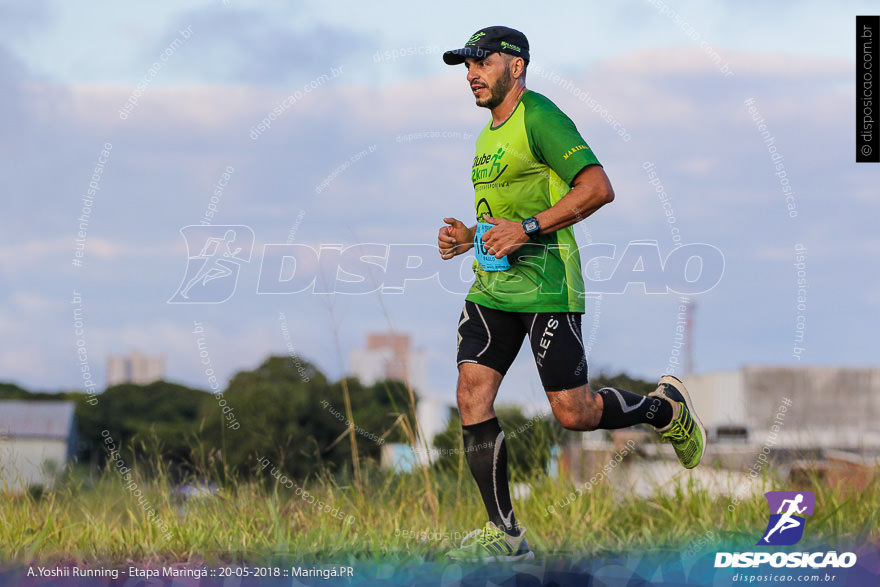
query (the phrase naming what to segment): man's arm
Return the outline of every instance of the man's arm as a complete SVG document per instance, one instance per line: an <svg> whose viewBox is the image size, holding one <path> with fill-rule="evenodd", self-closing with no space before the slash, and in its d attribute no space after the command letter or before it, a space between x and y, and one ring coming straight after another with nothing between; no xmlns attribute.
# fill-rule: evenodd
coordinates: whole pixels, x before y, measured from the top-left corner
<svg viewBox="0 0 880 587"><path fill-rule="evenodd" d="M581 170L573 180L571 190L552 207L535 216L541 227L540 235L554 232L572 225L588 217L604 205L613 201L614 193L609 180L603 169L600 165L590 165Z"/></svg>
<svg viewBox="0 0 880 587"><path fill-rule="evenodd" d="M575 175L570 191L554 205L535 216L541 227L540 234L548 234L570 226L590 216L597 210L614 199L613 189L607 176L600 165L588 165ZM502 219L494 218L484 215L484 220L496 226L485 233L483 239L488 252L498 258L515 251L530 240L524 231L521 223Z"/></svg>

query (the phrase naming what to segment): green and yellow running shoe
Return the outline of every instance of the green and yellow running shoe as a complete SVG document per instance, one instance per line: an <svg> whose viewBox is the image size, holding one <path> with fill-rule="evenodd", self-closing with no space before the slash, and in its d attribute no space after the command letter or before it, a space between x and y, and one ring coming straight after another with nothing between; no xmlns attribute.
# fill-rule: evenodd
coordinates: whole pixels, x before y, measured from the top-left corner
<svg viewBox="0 0 880 587"><path fill-rule="evenodd" d="M673 409L673 418L670 424L663 428L657 430L663 439L671 443L683 467L691 470L699 464L706 449L706 432L696 414L685 386L679 379L669 375L664 375L659 381L657 389L648 396L662 398L671 402Z"/></svg>
<svg viewBox="0 0 880 587"><path fill-rule="evenodd" d="M475 530L464 537L459 548L450 551L446 554L450 559L468 562L505 562L534 559L534 555L524 538L525 529L521 528L518 536L512 536L497 527L490 520L484 528Z"/></svg>

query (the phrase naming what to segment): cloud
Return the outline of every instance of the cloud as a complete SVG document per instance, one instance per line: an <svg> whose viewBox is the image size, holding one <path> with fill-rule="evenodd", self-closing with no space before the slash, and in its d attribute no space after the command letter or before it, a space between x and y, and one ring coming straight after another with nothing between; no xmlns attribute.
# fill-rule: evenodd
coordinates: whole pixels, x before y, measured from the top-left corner
<svg viewBox="0 0 880 587"><path fill-rule="evenodd" d="M22 62L11 52L0 44L0 118L2 122L0 126L0 139L7 141L21 135L26 125L26 109L25 105L26 101L22 88L24 83L28 78L28 73Z"/></svg>
<svg viewBox="0 0 880 587"><path fill-rule="evenodd" d="M724 74L719 72L719 63L717 57L696 45L692 47L678 48L656 48L649 50L640 50L621 54L597 64L596 71L621 75L638 74L646 76L662 78L671 76L719 73L716 79L725 80ZM731 50L719 47L714 49L729 64L734 76L740 75L749 77L782 75L787 78L804 77L814 78L818 76L838 75L844 72L850 73L849 65L837 59L796 56L783 53L760 53Z"/></svg>
<svg viewBox="0 0 880 587"><path fill-rule="evenodd" d="M33 0L26 2L18 2L14 0L1 0L0 5L0 35L9 36L25 36L30 34L36 29L41 27L47 23L49 19L48 0Z"/></svg>
<svg viewBox="0 0 880 587"><path fill-rule="evenodd" d="M302 243L432 243L442 216L473 217L473 194L469 173L475 136L487 121L487 111L475 107L461 73L381 85L326 83L285 108L255 140L250 131L290 95L292 90L263 86L148 87L129 119L121 120L116 112L132 90L111 86L32 87L20 123L24 126L3 177L19 216L3 234L7 250L4 276L19 296L56 294L61 302L77 287L90 306L89 337L97 359L132 345L157 353L167 339L167 352L184 357L191 345L186 330L194 320L210 320L212 352L230 371L255 365L264 353L283 352L275 311L285 311L298 328L296 344L321 364L340 370L335 335L343 351L361 344L366 331L392 327L412 329L417 344L430 344L437 389L454 386L454 327L462 297L423 282L396 296L257 295L262 243L284 243L300 212L305 212L295 240ZM732 54L729 58L736 75L725 78L702 52L686 47L650 60L643 54L626 55L567 76L621 122L633 136L625 142L603 116L568 86L530 72L529 86L546 94L571 116L606 166L618 196L614 203L577 228L578 239L625 245L629 240L658 239L664 252L672 248L668 220L642 164L652 161L671 201L684 242L710 242L723 250L728 266L721 284L700 300L698 363L703 367L732 368L745 361L785 361L792 327L787 316L793 294L792 247L798 241L809 247L811 279L851 284L855 273L860 291L878 292L877 278L862 269L876 246L871 171L851 163L851 92L839 89L851 68L844 63L824 62L811 78L806 58ZM246 224L258 237L253 261L244 268L232 300L213 308L164 304L179 284L186 262L180 227L198 223L226 166L235 170L219 201L214 224ZM649 296L631 291L602 301L600 337L594 350L595 364L645 373L664 367L673 337L676 296ZM18 316L13 310L2 317L15 346L63 363L72 340L63 311L44 316L32 309L22 314L35 328L12 328ZM90 218L85 264L80 272L70 266L80 200L105 140L114 144ZM802 214L791 223L766 147L743 101L754 96L783 153ZM811 351L834 362L841 357L868 357L869 342L842 323L821 334L817 325L811 332ZM838 299L811 289L811 325L823 315L867 315L877 296L865 295L839 310ZM197 361L170 360L169 376L203 386ZM50 376L24 361L14 376L44 381ZM40 346L47 331L59 335L50 347ZM811 88L792 98L792 88ZM849 250L847 258L826 252Z"/></svg>
<svg viewBox="0 0 880 587"><path fill-rule="evenodd" d="M180 31L191 26L192 36L173 58L177 70L186 72L188 79L213 84L244 84L281 87L301 84L333 67L338 68L348 56L368 48L366 38L359 34L325 25L317 25L303 31L292 25L299 19L296 14L274 14L252 10L215 6L182 15L168 31L162 44L154 46L143 58L152 60L166 49L167 44L180 35Z"/></svg>

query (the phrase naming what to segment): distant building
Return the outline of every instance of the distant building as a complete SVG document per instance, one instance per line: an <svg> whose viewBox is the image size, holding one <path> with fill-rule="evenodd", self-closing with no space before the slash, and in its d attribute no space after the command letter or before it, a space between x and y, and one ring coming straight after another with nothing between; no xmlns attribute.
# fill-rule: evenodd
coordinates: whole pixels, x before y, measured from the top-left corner
<svg viewBox="0 0 880 587"><path fill-rule="evenodd" d="M721 442L728 441L762 445L770 438L775 449L792 448L810 448L833 449L870 453L880 451L880 368L743 366L739 371L710 373L688 376L685 381L696 409L711 439Z"/></svg>
<svg viewBox="0 0 880 587"><path fill-rule="evenodd" d="M382 459L383 465L398 470L409 470L418 462L427 462L431 459L430 450L435 436L446 428L449 416L448 404L428 395L428 381L427 356L425 350L413 350L409 334L387 333L368 333L366 348L352 350L349 360L349 371L367 386L386 379L395 379L408 383L418 397L417 416L419 421L420 437L415 450L409 445L384 445Z"/></svg>
<svg viewBox="0 0 880 587"><path fill-rule="evenodd" d="M63 401L29 401L9 400L0 402L0 490L19 493L33 486L51 487L56 477L74 457L78 440L74 420L74 403Z"/></svg>
<svg viewBox="0 0 880 587"><path fill-rule="evenodd" d="M131 351L128 356L118 356L114 355L108 356L106 378L108 387L124 383L130 383L145 385L165 378L165 356L145 356L136 351Z"/></svg>
<svg viewBox="0 0 880 587"><path fill-rule="evenodd" d="M425 351L412 349L409 334L387 333L368 333L366 349L354 349L349 356L350 372L367 386L386 379L394 379L406 382L416 391L424 392L427 387L427 359Z"/></svg>
<svg viewBox="0 0 880 587"><path fill-rule="evenodd" d="M776 475L788 480L787 487L798 487L818 480L830 487L840 487L846 494L855 495L872 486L880 469L880 368L802 366L784 367L749 365L736 370L687 376L683 378L695 407L707 431L709 443L701 465L684 476L670 444L659 442L656 434L645 427L618 430L609 435L602 431L584 434L580 442L563 446L557 463L560 474L582 487L599 473L608 473L609 481L617 490L649 499L661 492L673 492L682 482L693 483L714 495L740 499L750 496L758 497L771 488Z"/></svg>

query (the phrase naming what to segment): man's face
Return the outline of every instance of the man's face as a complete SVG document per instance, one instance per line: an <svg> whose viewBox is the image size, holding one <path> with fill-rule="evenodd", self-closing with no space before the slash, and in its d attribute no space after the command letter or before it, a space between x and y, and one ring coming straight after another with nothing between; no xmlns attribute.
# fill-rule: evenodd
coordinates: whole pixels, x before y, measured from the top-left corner
<svg viewBox="0 0 880 587"><path fill-rule="evenodd" d="M514 79L511 73L510 67L512 60L506 59L501 53L493 53L483 58L468 58L464 61L468 71L467 78L476 99L476 105L492 109L501 103L514 85Z"/></svg>

